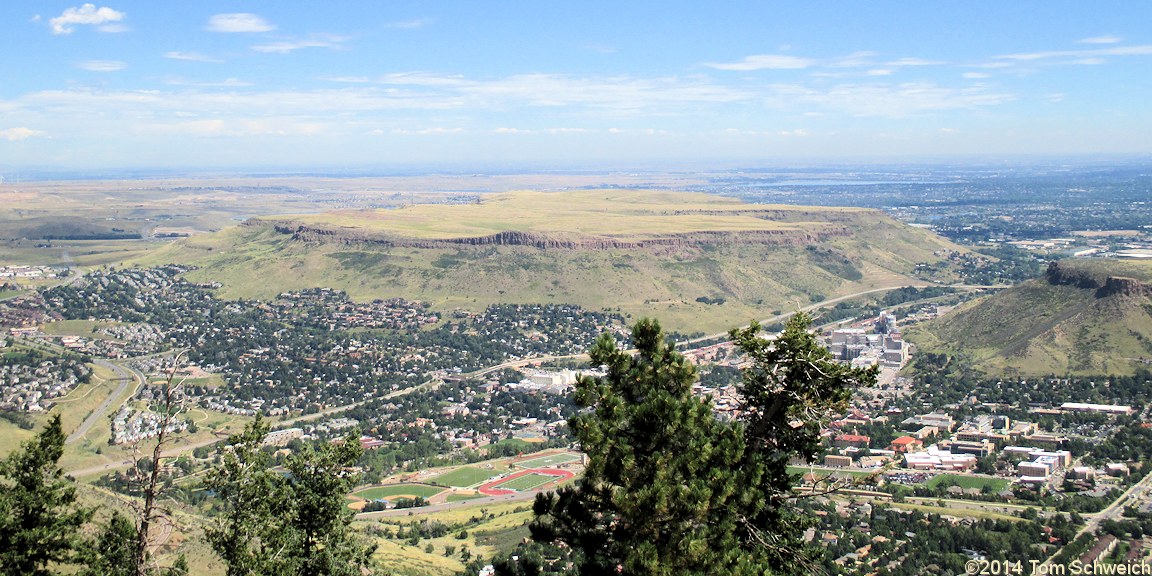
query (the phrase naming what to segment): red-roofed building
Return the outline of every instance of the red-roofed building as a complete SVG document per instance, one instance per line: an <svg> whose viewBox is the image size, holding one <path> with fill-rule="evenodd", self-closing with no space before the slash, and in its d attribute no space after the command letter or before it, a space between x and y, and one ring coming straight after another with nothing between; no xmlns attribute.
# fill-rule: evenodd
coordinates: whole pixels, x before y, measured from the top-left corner
<svg viewBox="0 0 1152 576"><path fill-rule="evenodd" d="M870 436L851 434L842 434L835 437L833 444L837 448L854 447L864 449L868 448L870 444Z"/></svg>
<svg viewBox="0 0 1152 576"><path fill-rule="evenodd" d="M923 442L920 440L911 436L903 436L893 440L888 449L898 453L905 453L918 451L923 449Z"/></svg>

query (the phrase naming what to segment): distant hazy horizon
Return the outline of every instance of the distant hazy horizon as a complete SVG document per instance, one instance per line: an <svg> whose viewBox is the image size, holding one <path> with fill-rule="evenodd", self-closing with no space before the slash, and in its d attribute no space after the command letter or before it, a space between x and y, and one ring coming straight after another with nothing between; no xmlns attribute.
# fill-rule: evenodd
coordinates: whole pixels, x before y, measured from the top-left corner
<svg viewBox="0 0 1152 576"><path fill-rule="evenodd" d="M903 2L583 2L307 2L300 0L241 5L220 0L178 4L128 0L89 3L10 0L0 23L0 165L4 173L66 171L438 170L493 166L501 170L774 165L816 163L948 162L950 157L1152 155L1152 38L1152 4L1140 1L907 3Z"/></svg>

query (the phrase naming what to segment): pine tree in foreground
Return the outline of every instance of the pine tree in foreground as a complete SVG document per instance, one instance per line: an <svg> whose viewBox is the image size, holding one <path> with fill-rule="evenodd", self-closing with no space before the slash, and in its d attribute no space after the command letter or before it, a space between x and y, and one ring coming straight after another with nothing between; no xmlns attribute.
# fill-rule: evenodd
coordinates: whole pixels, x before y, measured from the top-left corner
<svg viewBox="0 0 1152 576"><path fill-rule="evenodd" d="M821 420L845 405L852 387L875 380L875 371L838 366L808 331L810 318L797 314L773 342L759 336L759 325L732 332L732 338L750 361L741 386L743 401L738 421L717 418L710 400L693 397L691 388L697 377L696 369L666 342L657 322L643 319L632 328L636 354L621 350L607 334L599 338L590 353L592 364L607 367L603 378L580 378L575 389L576 402L588 408L568 422L589 461L583 477L573 486L537 497L531 529L535 541L565 546L562 560L529 570L568 574L729 575L809 572L814 567L799 537L806 523L790 511L793 478L786 468L791 456L816 457ZM496 561L499 574L529 573L516 561L507 558Z"/></svg>
<svg viewBox="0 0 1152 576"><path fill-rule="evenodd" d="M0 462L0 564L0 574L40 575L49 574L47 564L71 561L81 544L79 529L92 516L92 510L76 505L76 484L65 476L58 462L63 453L65 437L59 415L54 415L42 431Z"/></svg>
<svg viewBox="0 0 1152 576"><path fill-rule="evenodd" d="M345 496L356 484L356 475L348 471L362 451L356 438L348 437L341 443L310 447L289 457L286 475L272 472L268 453L260 448L269 427L258 417L240 435L232 437L221 453L221 463L206 480L206 485L220 501L218 523L206 531L207 541L226 564L228 576L359 576L371 569L374 546L366 543L350 528L354 513L346 507Z"/></svg>

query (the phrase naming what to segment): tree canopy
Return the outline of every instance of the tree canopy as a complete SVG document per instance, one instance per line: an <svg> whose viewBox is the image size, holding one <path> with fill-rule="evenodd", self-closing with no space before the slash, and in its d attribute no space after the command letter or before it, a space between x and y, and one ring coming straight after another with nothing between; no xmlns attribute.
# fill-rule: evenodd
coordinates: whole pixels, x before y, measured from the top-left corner
<svg viewBox="0 0 1152 576"><path fill-rule="evenodd" d="M49 563L70 561L81 544L79 529L91 517L92 511L77 505L75 484L65 476L58 462L63 453L65 437L59 415L54 415L42 431L0 462L0 543L0 574L40 575L51 573L46 569Z"/></svg>
<svg viewBox="0 0 1152 576"><path fill-rule="evenodd" d="M372 562L370 557L376 547L364 543L350 528L353 513L344 505L344 497L356 483L356 475L349 470L362 452L356 437L346 438L344 442L323 445L317 449L308 446L288 459L286 475L270 470L269 453L260 449L269 427L258 417L240 435L232 437L221 453L221 462L205 483L217 495L221 509L217 524L206 531L206 537L212 548L226 563L228 576L252 575L359 576Z"/></svg>
<svg viewBox="0 0 1152 576"><path fill-rule="evenodd" d="M634 354L621 348L606 334L590 349L591 364L606 367L606 376L579 378L574 398L587 409L568 423L589 459L584 477L574 485L536 498L532 537L542 543L562 543L572 550L571 567L556 571L589 574L617 573L653 575L803 573L811 567L799 536L805 524L788 506L793 481L786 468L791 457L814 458L818 451L820 422L834 411L843 408L853 386L875 379L875 371L850 368L836 364L808 330L810 318L797 314L774 341L762 338L757 324L730 334L747 359L740 391L742 400L738 419L719 417L711 401L692 394L697 375L695 367L666 342L657 321L642 320L633 327ZM513 561L497 562L499 571L511 574L523 571Z"/></svg>

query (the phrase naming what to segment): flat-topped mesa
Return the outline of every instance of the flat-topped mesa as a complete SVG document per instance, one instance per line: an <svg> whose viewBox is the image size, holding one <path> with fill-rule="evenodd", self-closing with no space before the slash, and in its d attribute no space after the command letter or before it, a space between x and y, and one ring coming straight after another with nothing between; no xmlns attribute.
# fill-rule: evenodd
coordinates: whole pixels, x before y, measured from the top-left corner
<svg viewBox="0 0 1152 576"><path fill-rule="evenodd" d="M1107 274L1101 271L1093 271L1074 266L1063 265L1059 262L1050 262L1045 278L1050 284L1074 286L1085 289L1096 290L1096 298L1102 298L1114 295L1152 297L1152 284L1133 277Z"/></svg>
<svg viewBox="0 0 1152 576"><path fill-rule="evenodd" d="M711 244L805 245L818 243L836 237L850 236L853 232L846 226L824 224L810 229L750 230L717 231L711 230L622 238L574 233L554 234L543 232L504 231L484 236L430 239L405 237L387 233L366 231L354 228L329 228L305 225L284 221L249 220L244 225L271 225L280 234L291 234L294 241L389 247L450 248L464 246L525 246L546 249L582 249L587 250L630 249L659 246L678 246Z"/></svg>

